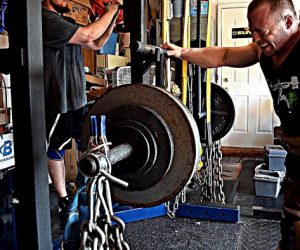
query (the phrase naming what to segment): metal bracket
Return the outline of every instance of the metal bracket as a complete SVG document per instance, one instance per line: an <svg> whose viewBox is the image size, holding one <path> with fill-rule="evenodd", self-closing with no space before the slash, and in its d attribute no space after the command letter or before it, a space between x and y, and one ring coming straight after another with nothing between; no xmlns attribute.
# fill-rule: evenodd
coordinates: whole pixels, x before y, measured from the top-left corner
<svg viewBox="0 0 300 250"><path fill-rule="evenodd" d="M236 223L240 221L240 206L226 206L222 205L221 207L216 206L204 205L180 204L176 214L177 217L195 218L199 219L219 221ZM144 208L132 208L127 206L123 207L121 206L117 208L118 211L114 214L119 217L126 223L147 219L162 216L167 215L167 209L164 204L152 207Z"/></svg>
<svg viewBox="0 0 300 250"><path fill-rule="evenodd" d="M142 220L161 216L165 216L167 213L167 209L165 205L159 205L157 206L145 208L134 208L126 206L125 207L121 206L115 209L117 209L117 211L113 214L116 216L120 218L126 223Z"/></svg>
<svg viewBox="0 0 300 250"><path fill-rule="evenodd" d="M176 213L176 216L180 217L195 218L209 220L228 222L234 222L232 223L239 222L240 220L240 207L238 206L233 207L229 206L227 207L223 205L221 207L215 206L203 205L181 204L180 204L178 209Z"/></svg>

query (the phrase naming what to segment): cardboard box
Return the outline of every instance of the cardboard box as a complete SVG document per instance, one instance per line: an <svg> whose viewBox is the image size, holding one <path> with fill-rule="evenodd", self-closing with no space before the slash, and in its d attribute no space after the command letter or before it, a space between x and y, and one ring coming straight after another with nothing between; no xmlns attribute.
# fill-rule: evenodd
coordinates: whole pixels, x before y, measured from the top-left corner
<svg viewBox="0 0 300 250"><path fill-rule="evenodd" d="M96 56L96 63L97 67L100 67L108 69L115 69L113 68L119 67L126 66L128 62L128 58L126 57L114 55L106 54L101 54Z"/></svg>
<svg viewBox="0 0 300 250"><path fill-rule="evenodd" d="M71 2L70 0L71 6L71 11L67 13L64 14L64 16L66 16L70 17L75 20L78 24L85 26L89 24L89 13L92 9L89 1L87 0L72 0Z"/></svg>
<svg viewBox="0 0 300 250"><path fill-rule="evenodd" d="M72 1L87 7L90 9L92 9L91 5L89 0L70 0Z"/></svg>
<svg viewBox="0 0 300 250"><path fill-rule="evenodd" d="M7 134L3 134L2 138L0 138L0 170L2 170L11 167L15 165L14 150L13 137L13 133L9 133Z"/></svg>

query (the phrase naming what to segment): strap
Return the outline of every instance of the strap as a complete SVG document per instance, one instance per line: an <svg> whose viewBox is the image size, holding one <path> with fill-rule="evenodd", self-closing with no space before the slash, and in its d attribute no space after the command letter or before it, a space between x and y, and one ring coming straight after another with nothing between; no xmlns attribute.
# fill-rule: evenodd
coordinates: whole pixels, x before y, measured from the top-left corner
<svg viewBox="0 0 300 250"><path fill-rule="evenodd" d="M206 85L206 120L208 144L209 148L212 144L212 140L211 121L211 69L209 68L207 68L207 73L206 71L207 76ZM206 47L210 47L211 43L211 0L209 0L208 3L208 15L207 30L206 43Z"/></svg>
<svg viewBox="0 0 300 250"><path fill-rule="evenodd" d="M182 46L185 48L189 48L190 46L190 14L189 16L190 8L190 0L185 0L184 5L184 14L183 29L182 42ZM182 82L181 80L182 86L182 101L184 105L187 105L187 86L188 78L187 80L188 72L188 63L186 60L182 60Z"/></svg>

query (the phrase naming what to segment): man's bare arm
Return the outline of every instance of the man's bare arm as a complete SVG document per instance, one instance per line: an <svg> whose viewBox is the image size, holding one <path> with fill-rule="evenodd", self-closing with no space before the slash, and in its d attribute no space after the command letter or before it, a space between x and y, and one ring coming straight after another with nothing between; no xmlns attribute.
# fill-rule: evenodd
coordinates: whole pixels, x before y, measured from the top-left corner
<svg viewBox="0 0 300 250"><path fill-rule="evenodd" d="M181 58L204 68L214 68L223 66L240 67L246 67L254 64L258 62L261 52L259 47L254 43L250 43L249 45L240 47L217 47L217 46L205 48L184 48L177 46L173 44L167 43L161 47L168 49L168 55L177 58Z"/></svg>
<svg viewBox="0 0 300 250"><path fill-rule="evenodd" d="M101 18L90 24L84 27L80 27L73 36L70 40L69 43L82 45L83 47L95 50L101 48L105 43L108 39L112 32L114 27L118 12L118 4L112 4L107 7L107 11Z"/></svg>

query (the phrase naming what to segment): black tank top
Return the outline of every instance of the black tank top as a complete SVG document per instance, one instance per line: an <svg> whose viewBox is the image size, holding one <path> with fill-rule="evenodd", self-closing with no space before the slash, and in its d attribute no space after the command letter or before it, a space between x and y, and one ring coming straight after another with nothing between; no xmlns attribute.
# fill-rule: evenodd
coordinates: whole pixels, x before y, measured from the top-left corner
<svg viewBox="0 0 300 250"><path fill-rule="evenodd" d="M260 62L261 67L264 74L272 96L273 100L274 108L276 113L280 119L282 128L286 134L293 136L300 136L300 90L299 86L300 76L300 42L298 42L286 59L279 68L274 69L272 59L262 54Z"/></svg>
<svg viewBox="0 0 300 250"><path fill-rule="evenodd" d="M300 91L299 87L300 75L300 43L299 41L279 68L274 69L272 59L262 54L260 62L261 67L264 74L273 99L274 108L276 113L280 119L282 127L285 133L291 136L300 136ZM300 180L300 167L299 169L300 156L293 155L288 152L285 162L287 176L295 180Z"/></svg>

